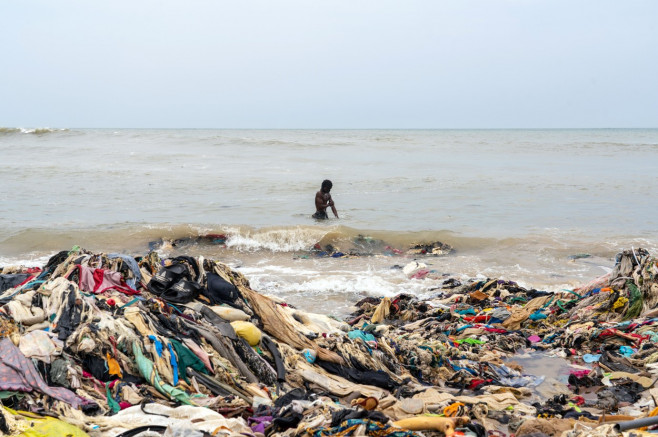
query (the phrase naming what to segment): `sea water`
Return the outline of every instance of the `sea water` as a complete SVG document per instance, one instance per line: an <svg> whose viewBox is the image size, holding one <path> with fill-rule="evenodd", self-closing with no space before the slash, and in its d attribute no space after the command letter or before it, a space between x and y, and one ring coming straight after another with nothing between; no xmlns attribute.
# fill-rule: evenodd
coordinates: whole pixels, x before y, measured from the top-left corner
<svg viewBox="0 0 658 437"><path fill-rule="evenodd" d="M164 256L184 253L217 259L244 273L255 290L280 297L304 309L344 316L355 301L366 296L392 296L402 292L428 296L444 276L514 279L523 286L549 290L570 289L607 272L619 250L642 247L658 253L658 216L655 201L658 185L658 129L543 130L237 130L0 128L0 264L43 265L53 253L78 245L89 250L143 255L154 248ZM435 272L430 279L408 279L399 268L415 258L404 253L412 244L436 241L452 245L456 251L448 256L421 259ZM332 196L341 219L313 220L314 196L324 178L333 180ZM344 252L360 252L362 256L336 258L316 256L308 251L317 243ZM221 235L221 239L196 241L196 236ZM403 253L397 256L387 246Z"/></svg>

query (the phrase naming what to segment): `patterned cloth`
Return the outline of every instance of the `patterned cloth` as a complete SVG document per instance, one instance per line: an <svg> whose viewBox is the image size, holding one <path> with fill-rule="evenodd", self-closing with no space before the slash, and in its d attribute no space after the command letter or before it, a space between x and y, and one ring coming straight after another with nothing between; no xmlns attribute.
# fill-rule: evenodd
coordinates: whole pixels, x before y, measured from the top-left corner
<svg viewBox="0 0 658 437"><path fill-rule="evenodd" d="M10 337L14 333L18 331L16 325L13 320L0 316L0 338L6 337Z"/></svg>
<svg viewBox="0 0 658 437"><path fill-rule="evenodd" d="M68 389L61 387L49 387L37 371L32 362L24 356L22 352L13 344L9 338L5 338L0 341L0 390L31 392L35 390L57 399L68 403L75 408L86 405L90 405L94 403L77 395Z"/></svg>

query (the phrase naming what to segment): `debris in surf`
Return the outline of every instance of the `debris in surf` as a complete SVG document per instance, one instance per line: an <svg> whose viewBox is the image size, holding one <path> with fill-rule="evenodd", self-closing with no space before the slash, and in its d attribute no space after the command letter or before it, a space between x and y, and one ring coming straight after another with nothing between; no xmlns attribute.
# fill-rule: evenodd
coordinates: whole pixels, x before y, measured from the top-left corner
<svg viewBox="0 0 658 437"><path fill-rule="evenodd" d="M575 254L568 256L568 259L573 260L575 260L573 261L580 259L589 258L593 255L586 253L581 253L579 254Z"/></svg>
<svg viewBox="0 0 658 437"><path fill-rule="evenodd" d="M439 256L443 256L451 254L455 252L454 248L448 244L438 241L430 243L417 243L413 244L411 248L406 251L407 254L414 255L422 255Z"/></svg>
<svg viewBox="0 0 658 437"><path fill-rule="evenodd" d="M430 243L413 243L408 249L402 249L396 248L382 240L376 239L362 235L359 235L351 241L346 243L346 247L343 251L332 244L322 245L318 242L309 250L310 254L317 257L349 257L386 256L444 256L455 253L455 249L450 245L438 241Z"/></svg>
<svg viewBox="0 0 658 437"><path fill-rule="evenodd" d="M152 241L148 243L149 250L157 250L169 247L176 247L199 244L214 245L219 245L224 246L228 238L225 234L206 234L204 235L177 238L172 240L160 239L156 241Z"/></svg>

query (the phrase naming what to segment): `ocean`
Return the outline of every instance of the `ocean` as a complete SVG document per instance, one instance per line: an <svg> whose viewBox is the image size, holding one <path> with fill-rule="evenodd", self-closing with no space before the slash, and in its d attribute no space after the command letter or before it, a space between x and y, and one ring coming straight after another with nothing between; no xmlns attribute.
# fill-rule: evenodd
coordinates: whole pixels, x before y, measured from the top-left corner
<svg viewBox="0 0 658 437"><path fill-rule="evenodd" d="M53 253L78 245L93 252L121 252L137 256L156 250L163 256L186 254L216 259L243 273L256 291L278 297L302 309L344 317L361 297L410 293L426 298L447 278L497 278L515 281L524 287L550 290L570 289L606 273L614 264L614 256L621 250L642 247L656 254L658 246L658 216L655 204L658 183L658 129L528 130L245 130L0 128L0 265L42 266ZM332 196L341 219L313 220L315 194L324 178L333 180ZM438 241L454 247L453 254L436 257L407 252L412 246ZM424 279L409 279L400 268L416 259L426 264L432 273ZM351 256L320 256L311 250L317 244Z"/></svg>

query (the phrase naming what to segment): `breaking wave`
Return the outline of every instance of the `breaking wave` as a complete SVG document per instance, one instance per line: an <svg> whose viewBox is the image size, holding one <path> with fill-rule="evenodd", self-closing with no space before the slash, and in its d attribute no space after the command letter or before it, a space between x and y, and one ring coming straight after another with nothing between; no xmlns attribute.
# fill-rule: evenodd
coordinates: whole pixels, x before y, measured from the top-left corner
<svg viewBox="0 0 658 437"><path fill-rule="evenodd" d="M49 127L35 128L0 127L0 135L21 134L45 135L50 133L63 132L69 131L69 129L63 128L47 128Z"/></svg>
<svg viewBox="0 0 658 437"><path fill-rule="evenodd" d="M91 250L107 250L138 254L169 247L192 251L202 249L210 252L220 250L238 253L294 253L308 251L315 247L350 253L378 255L392 250L406 251L414 246L439 242L452 247L457 254L485 252L504 258L513 251L517 256L537 257L546 256L566 257L586 253L593 256L608 257L617 250L632 247L643 247L649 250L658 250L655 242L645 239L619 237L601 241L589 241L586 236L563 234L551 229L521 237L493 238L488 237L468 236L448 230L408 232L398 231L356 229L344 226L327 227L323 226L300 226L256 228L244 225L213 225L124 223L81 228L76 226L53 228L31 228L12 231L7 229L0 230L0 256L31 258L70 248L75 245Z"/></svg>

